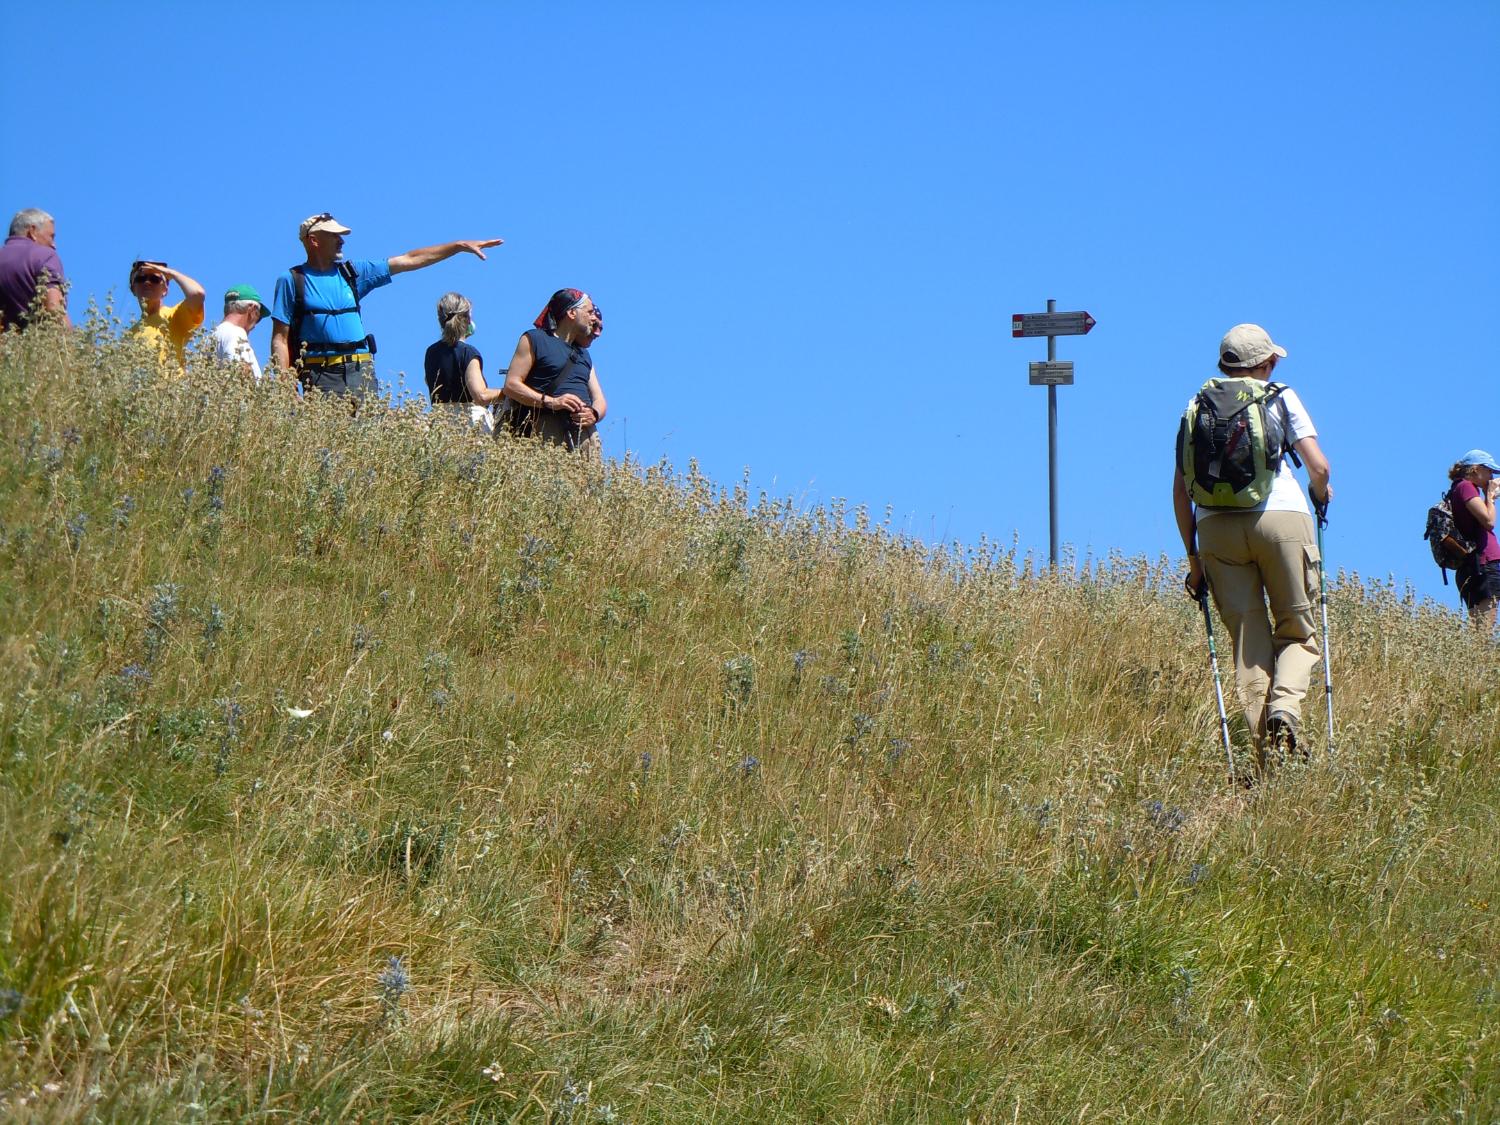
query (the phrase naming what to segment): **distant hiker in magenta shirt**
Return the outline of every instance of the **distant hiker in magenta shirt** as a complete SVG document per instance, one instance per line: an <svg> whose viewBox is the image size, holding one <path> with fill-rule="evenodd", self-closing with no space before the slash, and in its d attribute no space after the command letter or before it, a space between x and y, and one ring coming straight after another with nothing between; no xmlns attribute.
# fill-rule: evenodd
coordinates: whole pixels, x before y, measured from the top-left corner
<svg viewBox="0 0 1500 1125"><path fill-rule="evenodd" d="M39 297L43 312L60 315L63 324L68 325L63 266L55 248L56 230L53 217L41 209L29 208L17 212L10 225L9 236L0 251L0 329L8 327L22 329L27 326L32 305Z"/></svg>
<svg viewBox="0 0 1500 1125"><path fill-rule="evenodd" d="M342 257L343 238L352 231L325 211L301 222L298 235L308 255L305 263L292 267L277 279L273 299L272 362L281 370L296 370L303 387L358 400L377 391L373 362L375 342L362 321L360 301L373 290L388 284L396 274L424 268L464 251L485 260L484 249L503 244L501 239L463 240L425 247L385 259L344 261Z"/></svg>
<svg viewBox="0 0 1500 1125"><path fill-rule="evenodd" d="M1480 448L1466 453L1449 471L1451 486L1449 499L1455 527L1463 539L1477 545L1456 572L1460 596L1469 611L1472 626L1486 637L1492 636L1500 594L1500 545L1496 536L1496 498L1500 491L1500 481L1495 475L1500 466L1490 454Z"/></svg>
<svg viewBox="0 0 1500 1125"><path fill-rule="evenodd" d="M131 265L130 290L140 304L140 319L127 329L126 337L152 341L157 345L166 370L172 375L181 375L184 369L186 344L193 334L204 322L205 290L197 281L161 262L138 260ZM164 304L170 283L176 281L184 297L178 305Z"/></svg>

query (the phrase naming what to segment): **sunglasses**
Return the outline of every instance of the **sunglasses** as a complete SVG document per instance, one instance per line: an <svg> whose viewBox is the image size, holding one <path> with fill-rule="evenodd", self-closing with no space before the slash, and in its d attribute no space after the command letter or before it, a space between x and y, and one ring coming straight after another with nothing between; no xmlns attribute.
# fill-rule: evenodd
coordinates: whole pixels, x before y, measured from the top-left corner
<svg viewBox="0 0 1500 1125"><path fill-rule="evenodd" d="M140 281L152 284L159 283L165 280L164 275L158 272L160 268L166 266L165 262L146 260L137 260L132 262L130 275L133 282Z"/></svg>

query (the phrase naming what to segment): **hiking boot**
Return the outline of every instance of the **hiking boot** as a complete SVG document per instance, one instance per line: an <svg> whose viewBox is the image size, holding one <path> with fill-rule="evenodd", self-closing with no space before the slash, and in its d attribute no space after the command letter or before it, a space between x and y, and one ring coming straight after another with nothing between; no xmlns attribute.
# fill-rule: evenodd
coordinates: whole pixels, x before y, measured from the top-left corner
<svg viewBox="0 0 1500 1125"><path fill-rule="evenodd" d="M1287 713L1278 711L1267 714L1266 725L1268 755L1278 766L1294 759L1305 763L1310 759L1305 748L1299 748L1296 735L1298 722L1297 718Z"/></svg>

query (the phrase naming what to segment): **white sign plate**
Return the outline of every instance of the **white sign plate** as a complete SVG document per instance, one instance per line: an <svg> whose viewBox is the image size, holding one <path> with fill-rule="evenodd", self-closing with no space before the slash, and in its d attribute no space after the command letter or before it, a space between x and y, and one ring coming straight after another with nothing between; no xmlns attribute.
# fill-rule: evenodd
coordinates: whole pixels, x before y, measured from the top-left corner
<svg viewBox="0 0 1500 1125"><path fill-rule="evenodd" d="M1074 365L1072 361L1054 361L1052 362L1030 362L1029 367L1029 382L1033 385L1074 385Z"/></svg>

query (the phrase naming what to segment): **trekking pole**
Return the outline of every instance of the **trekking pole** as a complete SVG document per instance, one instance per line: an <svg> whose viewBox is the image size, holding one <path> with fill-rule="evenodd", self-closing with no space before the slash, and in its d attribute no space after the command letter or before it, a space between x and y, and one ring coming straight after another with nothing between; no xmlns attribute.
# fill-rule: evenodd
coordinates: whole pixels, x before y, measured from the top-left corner
<svg viewBox="0 0 1500 1125"><path fill-rule="evenodd" d="M1225 751L1229 782L1232 787L1235 783L1234 764L1228 722L1222 689L1208 595L1209 591L1207 576L1205 574L1202 585L1196 595L1204 618L1222 738Z"/></svg>
<svg viewBox="0 0 1500 1125"><path fill-rule="evenodd" d="M1322 636L1322 659L1324 670L1325 697L1327 708L1327 732L1326 755L1330 760L1335 751L1334 736L1333 688L1331 676L1328 624L1328 602L1323 531L1327 523L1327 502L1318 502L1309 485L1309 494L1316 512L1316 535L1319 557L1319 571Z"/></svg>

